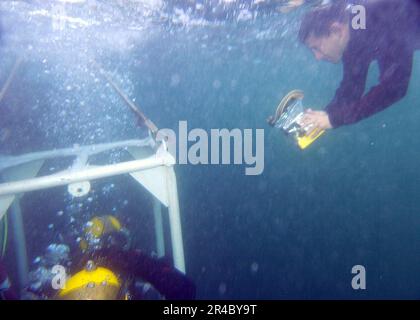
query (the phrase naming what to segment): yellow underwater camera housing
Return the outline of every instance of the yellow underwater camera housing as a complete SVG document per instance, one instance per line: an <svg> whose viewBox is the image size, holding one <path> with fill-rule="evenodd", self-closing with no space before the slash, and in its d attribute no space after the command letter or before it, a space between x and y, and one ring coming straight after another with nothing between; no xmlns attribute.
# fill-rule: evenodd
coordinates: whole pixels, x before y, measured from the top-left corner
<svg viewBox="0 0 420 320"><path fill-rule="evenodd" d="M281 129L287 135L293 136L297 144L302 150L307 148L310 145L326 131L324 129L315 135L308 135L311 129L311 126L302 127L300 124L301 119L304 113L304 108L302 102L304 95L303 91L299 90L294 90L290 92L282 99L277 108L274 116L272 116L268 119L268 123L272 126Z"/></svg>

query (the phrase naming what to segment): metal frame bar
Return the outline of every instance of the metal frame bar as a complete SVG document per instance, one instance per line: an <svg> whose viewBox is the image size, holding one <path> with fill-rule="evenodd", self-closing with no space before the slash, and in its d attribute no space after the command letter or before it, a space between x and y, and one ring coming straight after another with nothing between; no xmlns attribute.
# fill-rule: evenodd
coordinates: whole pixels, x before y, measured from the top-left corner
<svg viewBox="0 0 420 320"><path fill-rule="evenodd" d="M37 160L44 160L56 158L71 157L90 156L114 149L120 148L139 147L148 147L152 148L156 146L152 138L147 138L142 140L130 140L118 142L86 146L75 146L71 148L59 149L32 153L19 156L0 156L0 171L12 167Z"/></svg>
<svg viewBox="0 0 420 320"><path fill-rule="evenodd" d="M69 169L51 175L15 181L11 181L0 184L0 201L5 198L27 192L92 180L156 168L162 166L167 169L163 172L166 172L165 181L168 197L168 208L172 250L173 255L174 265L180 271L185 273L185 264L178 195L175 172L173 167L175 163L173 156L168 152L164 143L154 154L148 158L101 166L75 166ZM0 158L0 171L12 167L29 162L61 157L74 156L80 158L95 154L119 147L123 147L134 146L139 147L152 146L152 142L144 140L135 140L110 144L64 149L37 153L15 157ZM157 246L159 255L164 255L163 230L159 201L154 207L155 226Z"/></svg>

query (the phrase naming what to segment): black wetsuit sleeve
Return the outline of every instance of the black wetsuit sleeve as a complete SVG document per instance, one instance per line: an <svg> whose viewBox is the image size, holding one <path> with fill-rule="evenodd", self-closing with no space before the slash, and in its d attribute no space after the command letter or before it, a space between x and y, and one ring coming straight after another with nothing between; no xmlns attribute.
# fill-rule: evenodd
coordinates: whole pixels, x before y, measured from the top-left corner
<svg viewBox="0 0 420 320"><path fill-rule="evenodd" d="M415 10L419 10L413 1L362 1L366 6L367 20L367 28L360 30L350 29L351 34L350 41L343 55L343 79L332 102L325 108L333 128L354 123L371 116L387 108L405 96L409 85L413 64L413 55L416 40L420 35L417 30L419 24ZM374 61L378 62L380 73L379 83L371 88L366 92L366 81L370 64Z"/></svg>
<svg viewBox="0 0 420 320"><path fill-rule="evenodd" d="M331 123L334 128L345 125L357 122L374 114L383 110L403 98L406 94L411 76L413 61L413 51L394 44L392 48L382 55L379 61L380 73L380 83L372 88L358 99L354 100L359 92L361 84L365 85L367 73L367 66L358 72L347 72L333 102L328 105L326 109ZM353 71L358 67L347 67L347 68ZM354 89L350 88L354 85Z"/></svg>
<svg viewBox="0 0 420 320"><path fill-rule="evenodd" d="M107 264L122 274L126 274L132 276L139 277L153 285L166 299L173 300L190 300L195 299L196 291L195 283L184 274L170 265L164 260L151 257L143 252L137 250L127 251L111 250L103 249L95 252L94 256L99 257L106 258Z"/></svg>
<svg viewBox="0 0 420 320"><path fill-rule="evenodd" d="M347 108L362 98L365 87L369 66L369 62L366 61L357 56L350 56L348 57L344 57L343 66L343 78L338 89L336 91L334 98L325 108L328 114L331 125L335 128L346 124L348 117L348 113L352 112Z"/></svg>

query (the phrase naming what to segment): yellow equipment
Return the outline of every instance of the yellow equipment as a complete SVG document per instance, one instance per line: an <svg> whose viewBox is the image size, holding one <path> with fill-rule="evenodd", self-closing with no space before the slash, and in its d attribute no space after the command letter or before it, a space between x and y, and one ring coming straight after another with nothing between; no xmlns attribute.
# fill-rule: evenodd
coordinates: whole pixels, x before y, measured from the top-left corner
<svg viewBox="0 0 420 320"><path fill-rule="evenodd" d="M117 232L122 230L122 226L118 219L113 216L109 215L99 216L93 218L89 221L85 230L85 238L80 241L79 245L83 251L87 250L89 246L89 242L92 240L99 239L103 236L108 234L112 232Z"/></svg>
<svg viewBox="0 0 420 320"><path fill-rule="evenodd" d="M300 125L300 121L304 114L304 111L302 101L304 97L304 93L299 90L293 90L286 95L277 106L275 114L268 119L268 123L272 126L282 129L287 135L292 135L294 138L298 146L302 149L306 148L325 132L325 130L323 130L314 135L309 135L311 127L303 127Z"/></svg>
<svg viewBox="0 0 420 320"><path fill-rule="evenodd" d="M65 288L61 289L58 295L58 299L71 300L113 300L118 299L121 287L120 279L110 270L102 267L97 267L90 261L85 269L77 273L68 279L65 284Z"/></svg>
<svg viewBox="0 0 420 320"><path fill-rule="evenodd" d="M85 233L91 235L96 238L99 238L105 234L115 231L120 231L122 227L119 221L115 217L110 215L108 215L104 216L94 217L88 224L87 228L85 229Z"/></svg>

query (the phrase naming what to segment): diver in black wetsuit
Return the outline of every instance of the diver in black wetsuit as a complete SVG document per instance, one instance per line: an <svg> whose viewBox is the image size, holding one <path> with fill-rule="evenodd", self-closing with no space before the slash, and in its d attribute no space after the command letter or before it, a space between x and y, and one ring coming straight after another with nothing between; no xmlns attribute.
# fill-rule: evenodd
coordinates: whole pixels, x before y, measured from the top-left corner
<svg viewBox="0 0 420 320"><path fill-rule="evenodd" d="M71 260L78 263L73 263L71 274L77 274L81 270L85 270L90 263L98 267L106 269L116 274L121 281L121 287L117 295L119 300L125 294L131 299L135 300L140 299L158 299L163 297L172 300L188 300L195 299L195 295L196 291L194 283L184 274L172 266L170 262L166 259L153 257L141 251L131 247L131 238L130 233L127 229L123 228L119 221L113 216L96 216L87 225L84 237L87 241L94 233L96 236L83 244L83 239L80 243L83 250L75 250ZM76 295L69 293L68 298L73 299ZM91 295L81 288L84 295Z"/></svg>
<svg viewBox="0 0 420 320"><path fill-rule="evenodd" d="M152 257L139 250L130 250L126 251L115 248L106 248L97 250L87 256L80 262L82 266L86 264L89 259L104 267L112 270L123 277L132 278L139 278L149 283L163 296L169 300L191 300L196 298L196 287L192 280L172 266L169 262L164 259L160 259ZM133 290L129 290L132 294L132 300L141 299L142 297L135 294Z"/></svg>
<svg viewBox="0 0 420 320"><path fill-rule="evenodd" d="M303 119L303 126L313 125L316 130L330 129L352 124L360 121L386 109L404 97L408 89L412 73L414 52L420 49L420 2L416 0L393 1L389 0L336 0L331 5L308 12L304 17L300 29L299 38L313 53L316 59L334 63L343 62L343 78L333 100L326 106L324 111L307 110ZM366 84L369 68L373 61L378 61L380 72L379 84L371 88L366 93ZM353 14L351 9L353 5L360 5L365 8L366 16L366 28L353 28Z"/></svg>
<svg viewBox="0 0 420 320"><path fill-rule="evenodd" d="M59 253L64 250L56 250L60 258L54 256L56 262L43 265L44 272L37 272L33 275L45 275L46 279L34 277L33 282L34 286L29 285L22 293L22 298L34 300L43 299L90 300L116 300L127 299L134 300L149 299L191 300L196 298L196 288L194 282L188 277L177 269L165 258L157 258L135 249L131 248L130 234L121 226L116 218L112 216L100 216L92 219L88 224L84 238L89 241L79 248L74 247L70 259L66 258L68 252ZM56 280L58 275L52 268L52 264L66 266L70 274L62 274L65 287L55 287ZM92 231L99 238L88 239ZM0 266L0 281L5 273ZM15 299L10 294L5 299ZM41 261L48 260L45 256Z"/></svg>

